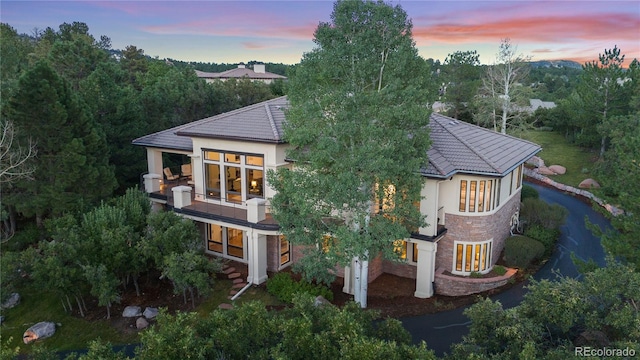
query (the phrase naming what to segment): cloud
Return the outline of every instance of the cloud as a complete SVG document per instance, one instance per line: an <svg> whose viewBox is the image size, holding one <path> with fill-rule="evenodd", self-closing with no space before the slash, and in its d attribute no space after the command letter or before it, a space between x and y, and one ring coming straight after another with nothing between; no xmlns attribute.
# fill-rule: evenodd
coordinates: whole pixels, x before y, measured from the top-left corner
<svg viewBox="0 0 640 360"><path fill-rule="evenodd" d="M563 43L574 40L584 40L588 41L617 39L624 40L637 39L640 26L640 19L637 15L625 14L594 14L593 15L555 16L513 17L503 19L485 20L475 23L451 23L441 22L431 25L421 26L414 29L414 37L418 43L422 41L458 44L462 43L487 42L496 42L503 38L508 37L517 42L550 43Z"/></svg>

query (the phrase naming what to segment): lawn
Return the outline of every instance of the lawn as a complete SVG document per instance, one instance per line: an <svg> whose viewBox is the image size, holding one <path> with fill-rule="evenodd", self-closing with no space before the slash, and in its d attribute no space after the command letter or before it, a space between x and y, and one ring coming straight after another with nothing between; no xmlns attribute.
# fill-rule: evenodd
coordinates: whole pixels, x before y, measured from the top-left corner
<svg viewBox="0 0 640 360"><path fill-rule="evenodd" d="M597 151L580 148L568 142L561 133L549 131L541 131L535 130L523 134L522 138L531 141L540 145L543 150L537 155L545 161L545 165L563 165L567 170L566 174L562 175L549 176L554 180L561 183L577 187L581 181L587 178L593 178L597 180L592 173L598 155Z"/></svg>
<svg viewBox="0 0 640 360"><path fill-rule="evenodd" d="M124 331L115 327L111 321L104 318L89 320L73 315L64 312L59 296L46 291L34 289L30 286L25 286L18 291L21 295L21 300L19 305L11 309L3 310L2 313L6 318L1 328L1 339L4 346L11 337L10 348L20 347L20 353L27 354L33 350L34 344L25 345L22 341L22 337L25 330L32 325L41 321L51 321L59 324L54 335L41 343L49 349L56 351L76 350L86 348L89 341L99 338L114 345L122 345L140 342L137 331ZM194 311L204 316L217 309L219 304L229 301L228 297L232 286L231 280L219 280L214 283L214 288L210 295L199 304ZM236 306L241 303L253 300L259 300L268 305L282 305L278 300L267 293L263 287L252 287L238 298L235 302ZM112 318L121 318L120 313L112 313ZM178 296L181 302L182 296Z"/></svg>

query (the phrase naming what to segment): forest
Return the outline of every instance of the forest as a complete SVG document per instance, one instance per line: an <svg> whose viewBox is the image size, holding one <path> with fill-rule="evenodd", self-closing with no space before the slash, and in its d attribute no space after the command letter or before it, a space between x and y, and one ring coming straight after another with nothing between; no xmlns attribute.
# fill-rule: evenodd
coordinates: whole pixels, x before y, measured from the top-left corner
<svg viewBox="0 0 640 360"><path fill-rule="evenodd" d="M107 36L94 37L86 23L75 22L23 35L7 24L0 24L0 112L2 129L0 183L1 187L2 297L10 293L19 279L15 271L19 266L29 268L41 285L59 293L65 309L84 309L83 297L92 296L109 312L109 305L118 299L118 288L135 285L139 274L154 269L171 279L177 293L192 296L209 290L205 274L216 270L221 265L198 256L198 233L193 225L170 214L150 214L147 201L136 190L146 169L146 151L130 145L134 138L287 94L287 82L268 85L246 79L208 83L196 77L195 70L215 72L233 68L238 64L198 63L152 58L134 45L116 51ZM597 152L596 169L603 186L598 195L625 210L625 214L610 219L616 230L601 234L604 247L617 264L587 273L585 282L540 283L519 309L508 311L488 300L479 302L468 315L472 318L471 335L455 348L452 357L505 358L562 357L566 352L571 332L602 327L620 344L638 348L638 299L640 260L640 190L636 185L640 175L640 64L636 58L629 62L619 48L603 49L594 61L578 67L533 66L507 38L500 45L497 64L480 65L476 51L454 52L442 62L428 58L420 63L420 82L430 84L425 106L443 102L445 115L516 136L534 130L559 132L574 145ZM358 346L347 353L354 359L360 350L392 355L397 349L408 358L433 357L425 347L412 347L397 323L390 322L375 328L363 325L372 319L350 308L331 312L334 323L327 323L304 299L298 299L294 308L277 319L320 341L309 329L352 326ZM165 339L179 334L191 349L212 347L204 339L212 336L211 324L227 323L232 320L213 317L201 321L185 314L166 319L194 325L189 331L171 324L146 335L148 358L158 358ZM269 345L260 350L247 344L257 358L282 356L285 350L264 334L277 333L287 339L290 352L305 343L253 305L231 316L253 318L260 327L254 337ZM209 348L208 357L221 350L242 356L231 330L229 334L215 333L222 339L218 348ZM296 65L267 64L267 71L290 76L296 74ZM324 349L332 355L345 354L345 349L323 348L323 343L308 342L306 355ZM555 102L554 108L526 111L530 98ZM601 290L598 305L588 300L598 296L595 286L610 277L616 278L615 288ZM309 323L295 323L300 314L308 315ZM543 304L549 311L542 314L533 310ZM488 329L500 329L490 336ZM96 343L96 352L105 351ZM532 346L543 343L543 350ZM488 319L487 313L499 315Z"/></svg>

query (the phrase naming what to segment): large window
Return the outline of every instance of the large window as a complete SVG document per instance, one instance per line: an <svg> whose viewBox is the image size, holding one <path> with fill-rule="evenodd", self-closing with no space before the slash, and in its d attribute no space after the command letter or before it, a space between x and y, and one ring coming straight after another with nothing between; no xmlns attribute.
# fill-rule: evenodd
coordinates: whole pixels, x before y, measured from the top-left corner
<svg viewBox="0 0 640 360"><path fill-rule="evenodd" d="M207 224L207 250L210 252L216 253L227 257L245 260L245 253L246 243L243 230L212 224Z"/></svg>
<svg viewBox="0 0 640 360"><path fill-rule="evenodd" d="M468 242L454 241L454 260L453 273L467 275L473 272L487 273L491 269L492 259L492 247L493 239L482 242Z"/></svg>
<svg viewBox="0 0 640 360"><path fill-rule="evenodd" d="M219 200L223 199L227 202L242 203L249 199L257 197L264 198L264 159L262 155L234 153L209 150L204 150L205 181L205 188L207 198Z"/></svg>
<svg viewBox="0 0 640 360"><path fill-rule="evenodd" d="M500 179L495 180L478 180L470 181L462 179L460 183L459 212L487 212L492 210L499 205L499 191Z"/></svg>
<svg viewBox="0 0 640 360"><path fill-rule="evenodd" d="M417 243L411 243L404 240L397 240L393 242L394 251L399 257L399 259L404 260L410 263L417 263L418 259Z"/></svg>

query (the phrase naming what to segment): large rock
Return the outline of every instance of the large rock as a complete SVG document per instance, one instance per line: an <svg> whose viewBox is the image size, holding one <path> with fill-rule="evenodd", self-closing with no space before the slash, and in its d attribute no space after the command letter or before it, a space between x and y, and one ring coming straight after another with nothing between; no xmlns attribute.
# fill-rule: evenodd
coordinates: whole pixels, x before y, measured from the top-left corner
<svg viewBox="0 0 640 360"><path fill-rule="evenodd" d="M142 315L142 312L140 307L138 306L126 306L124 310L122 316L125 317L138 317Z"/></svg>
<svg viewBox="0 0 640 360"><path fill-rule="evenodd" d="M566 172L566 168L560 165L552 165L548 167L549 169L550 170L556 174L561 175L565 174Z"/></svg>
<svg viewBox="0 0 640 360"><path fill-rule="evenodd" d="M320 295L319 295L315 298L314 302L314 306L317 307L321 307L327 305L331 305L331 304L327 299Z"/></svg>
<svg viewBox="0 0 640 360"><path fill-rule="evenodd" d="M23 340L26 345L36 340L43 339L50 337L55 333L56 327L55 323L51 322L39 322L32 326L26 330L23 336Z"/></svg>
<svg viewBox="0 0 640 360"><path fill-rule="evenodd" d="M139 331L140 330L147 328L149 326L149 322L143 317L139 317L136 321L136 327Z"/></svg>
<svg viewBox="0 0 640 360"><path fill-rule="evenodd" d="M143 313L143 316L147 319L151 319L155 318L158 314L158 312L159 312L157 308L150 307L146 307Z"/></svg>
<svg viewBox="0 0 640 360"><path fill-rule="evenodd" d="M584 180L579 184L579 188L600 188L600 187L599 183L594 180L590 178Z"/></svg>
<svg viewBox="0 0 640 360"><path fill-rule="evenodd" d="M6 301L0 305L1 310L2 309L9 309L14 307L20 303L20 295L17 293L12 293Z"/></svg>
<svg viewBox="0 0 640 360"><path fill-rule="evenodd" d="M550 170L548 167L542 166L537 169L537 172L542 175L556 175L556 173Z"/></svg>
<svg viewBox="0 0 640 360"><path fill-rule="evenodd" d="M526 164L529 164L537 168L546 166L545 165L544 160L537 156L533 156L533 157L526 161Z"/></svg>

